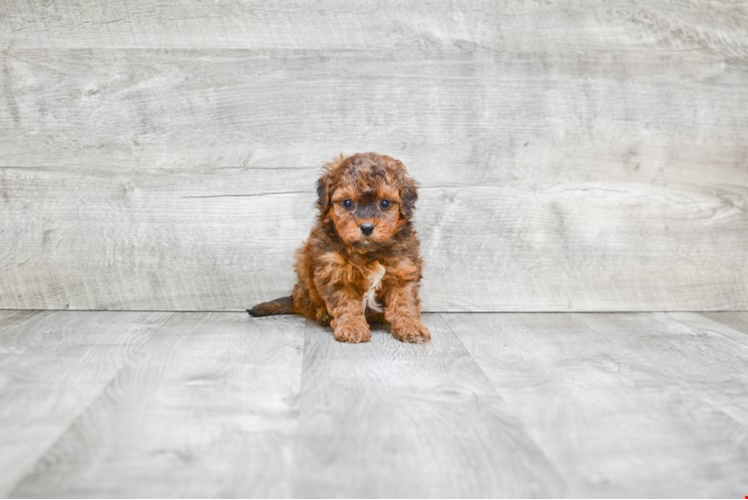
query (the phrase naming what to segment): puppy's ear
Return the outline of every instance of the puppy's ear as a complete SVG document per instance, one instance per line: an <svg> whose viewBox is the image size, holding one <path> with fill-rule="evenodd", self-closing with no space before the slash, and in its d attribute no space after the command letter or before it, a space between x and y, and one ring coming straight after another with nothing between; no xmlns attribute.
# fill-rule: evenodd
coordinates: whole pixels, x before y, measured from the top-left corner
<svg viewBox="0 0 748 500"><path fill-rule="evenodd" d="M323 214L328 211L330 207L331 203L331 189L330 177L329 173L325 173L317 180L317 189L318 199L317 203L318 207Z"/></svg>
<svg viewBox="0 0 748 500"><path fill-rule="evenodd" d="M399 187L399 193L401 201L400 209L403 216L408 218L412 217L416 202L418 198L417 183L408 175L405 167L399 160L395 160L388 157L389 160L393 162L392 164Z"/></svg>
<svg viewBox="0 0 748 500"><path fill-rule="evenodd" d="M402 201L401 208L402 213L407 217L412 217L416 202L418 198L417 185L413 179L406 175L405 175L401 181L400 190L400 197Z"/></svg>
<svg viewBox="0 0 748 500"><path fill-rule="evenodd" d="M340 168L347 158L342 153L323 166L321 177L317 180L317 189L318 199L317 203L318 207L322 213L326 213L330 209L332 202L332 195L335 188L334 182L333 180L335 172Z"/></svg>

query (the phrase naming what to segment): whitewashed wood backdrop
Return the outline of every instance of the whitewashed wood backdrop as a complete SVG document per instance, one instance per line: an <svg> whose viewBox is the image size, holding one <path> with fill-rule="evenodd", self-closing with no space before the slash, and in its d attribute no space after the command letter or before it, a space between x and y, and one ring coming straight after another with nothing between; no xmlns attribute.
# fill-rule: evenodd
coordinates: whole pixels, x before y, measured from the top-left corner
<svg viewBox="0 0 748 500"><path fill-rule="evenodd" d="M417 221L427 264L423 291L426 311L732 310L748 307L748 4L743 0L584 1L454 0L409 1L287 0L75 0L0 0L0 308L235 310L289 292L293 284L292 251L304 240L314 216L314 184L321 164L337 152L376 151L402 158L422 187Z"/></svg>

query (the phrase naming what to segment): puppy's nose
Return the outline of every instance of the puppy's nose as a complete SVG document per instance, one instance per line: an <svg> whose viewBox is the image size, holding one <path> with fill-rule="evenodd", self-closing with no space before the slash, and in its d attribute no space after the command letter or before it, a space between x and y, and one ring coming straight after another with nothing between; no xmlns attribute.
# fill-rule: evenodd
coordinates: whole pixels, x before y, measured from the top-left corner
<svg viewBox="0 0 748 500"><path fill-rule="evenodd" d="M374 224L370 223L365 223L360 225L360 229L363 234L367 236L371 235L373 232L375 227Z"/></svg>

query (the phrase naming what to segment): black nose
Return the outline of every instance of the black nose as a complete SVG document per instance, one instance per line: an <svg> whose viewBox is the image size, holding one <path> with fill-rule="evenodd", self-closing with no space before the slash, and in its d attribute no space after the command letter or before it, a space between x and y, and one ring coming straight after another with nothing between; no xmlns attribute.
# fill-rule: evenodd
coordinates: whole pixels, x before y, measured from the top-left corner
<svg viewBox="0 0 748 500"><path fill-rule="evenodd" d="M371 235L373 232L375 227L374 224L370 223L365 223L360 225L360 229L363 234L367 236Z"/></svg>

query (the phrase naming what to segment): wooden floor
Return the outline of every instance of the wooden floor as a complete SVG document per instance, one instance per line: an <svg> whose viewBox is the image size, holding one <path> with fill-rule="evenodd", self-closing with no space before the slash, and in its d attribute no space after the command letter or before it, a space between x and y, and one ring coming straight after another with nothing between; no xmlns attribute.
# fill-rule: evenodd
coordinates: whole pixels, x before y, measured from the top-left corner
<svg viewBox="0 0 748 500"><path fill-rule="evenodd" d="M371 342L362 346L336 343L327 330L295 316L255 319L239 313L76 312L0 311L0 496L13 497L550 497L742 497L748 494L748 313L502 314L428 314L425 319L434 337L429 345L406 345L393 340L385 330L375 331Z"/></svg>

